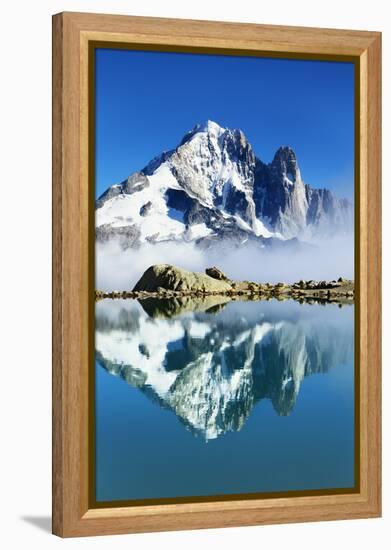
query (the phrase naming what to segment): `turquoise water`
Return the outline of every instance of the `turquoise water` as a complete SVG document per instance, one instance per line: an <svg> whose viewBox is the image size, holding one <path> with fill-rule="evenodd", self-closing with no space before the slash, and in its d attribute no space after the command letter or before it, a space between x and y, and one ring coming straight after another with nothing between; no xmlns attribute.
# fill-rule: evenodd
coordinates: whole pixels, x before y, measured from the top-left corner
<svg viewBox="0 0 391 550"><path fill-rule="evenodd" d="M293 301L206 303L197 304L150 300L141 304L132 300L103 300L96 307L96 501L104 501L221 495L298 490L348 488L354 486L354 306L300 304Z"/></svg>

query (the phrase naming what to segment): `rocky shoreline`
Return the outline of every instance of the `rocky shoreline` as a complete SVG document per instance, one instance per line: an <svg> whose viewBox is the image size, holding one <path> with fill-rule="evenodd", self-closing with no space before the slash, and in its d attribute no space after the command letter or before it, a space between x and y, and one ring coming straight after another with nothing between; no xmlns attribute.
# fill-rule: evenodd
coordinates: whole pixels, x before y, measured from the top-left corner
<svg viewBox="0 0 391 550"><path fill-rule="evenodd" d="M131 291L127 290L106 292L98 290L94 291L96 301L104 299L132 299L143 300L151 298L160 299L176 299L184 297L202 298L209 296L224 296L232 300L268 300L273 299L282 300L293 299L301 302L314 303L326 303L353 304L355 295L354 281L340 277L338 280L326 281L301 280L292 284L280 282L276 284L247 281L232 281L222 271L215 267L206 269L204 274L190 272L174 266L164 265L150 267Z"/></svg>

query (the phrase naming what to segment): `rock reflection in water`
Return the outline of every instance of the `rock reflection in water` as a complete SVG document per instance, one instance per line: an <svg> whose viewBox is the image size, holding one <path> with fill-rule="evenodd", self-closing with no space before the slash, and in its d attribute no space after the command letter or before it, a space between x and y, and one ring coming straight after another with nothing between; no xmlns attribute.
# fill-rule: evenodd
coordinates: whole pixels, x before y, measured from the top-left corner
<svg viewBox="0 0 391 550"><path fill-rule="evenodd" d="M303 379L311 374L324 373L336 366L351 359L353 352L352 338L347 333L347 327L337 322L339 310L336 305L325 306L331 314L318 316L320 306L304 306L275 302L227 302L227 297L213 296L200 300L193 298L165 300L147 299L140 304L131 300L103 301L96 304L96 358L99 364L111 373L120 376L129 384L138 388L162 407L172 410L191 432L210 440L230 431L240 431L256 403L263 399L269 399L278 415L288 415L293 411Z"/></svg>

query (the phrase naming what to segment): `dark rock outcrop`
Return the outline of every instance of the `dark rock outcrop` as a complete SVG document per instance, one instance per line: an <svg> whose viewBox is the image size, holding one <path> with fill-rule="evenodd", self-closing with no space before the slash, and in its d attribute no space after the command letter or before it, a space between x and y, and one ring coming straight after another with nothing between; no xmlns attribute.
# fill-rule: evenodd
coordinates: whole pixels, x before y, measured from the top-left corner
<svg viewBox="0 0 391 550"><path fill-rule="evenodd" d="M205 273L209 276L213 278L218 280L227 281L229 280L227 276L219 269L217 267L213 266L214 267L206 268Z"/></svg>
<svg viewBox="0 0 391 550"><path fill-rule="evenodd" d="M128 178L119 184L114 185L108 188L98 199L95 204L95 208L98 209L102 207L105 203L107 201L119 195L129 195L135 193L144 189L149 186L149 181L147 177L141 172L136 172L131 174Z"/></svg>
<svg viewBox="0 0 391 550"><path fill-rule="evenodd" d="M149 200L147 203L143 205L140 209L140 215L143 216L147 216L150 212L152 208L152 204Z"/></svg>

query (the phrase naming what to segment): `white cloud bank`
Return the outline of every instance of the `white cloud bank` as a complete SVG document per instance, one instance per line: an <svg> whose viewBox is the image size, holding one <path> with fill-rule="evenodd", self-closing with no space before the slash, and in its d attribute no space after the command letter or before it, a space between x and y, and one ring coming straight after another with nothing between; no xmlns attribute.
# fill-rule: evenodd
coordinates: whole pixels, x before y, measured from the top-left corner
<svg viewBox="0 0 391 550"><path fill-rule="evenodd" d="M252 280L260 282L293 282L301 279L328 280L335 279L339 277L354 278L354 247L352 236L320 241L302 250L261 249L254 247L246 247L232 251L230 254L215 252L203 252L190 243L171 243L145 244L139 249L122 250L116 241L96 245L96 288L107 291L112 290L127 290L132 288L148 267L155 264L171 264L193 271L204 271L206 267L216 265L226 273L230 278L238 280Z"/></svg>

